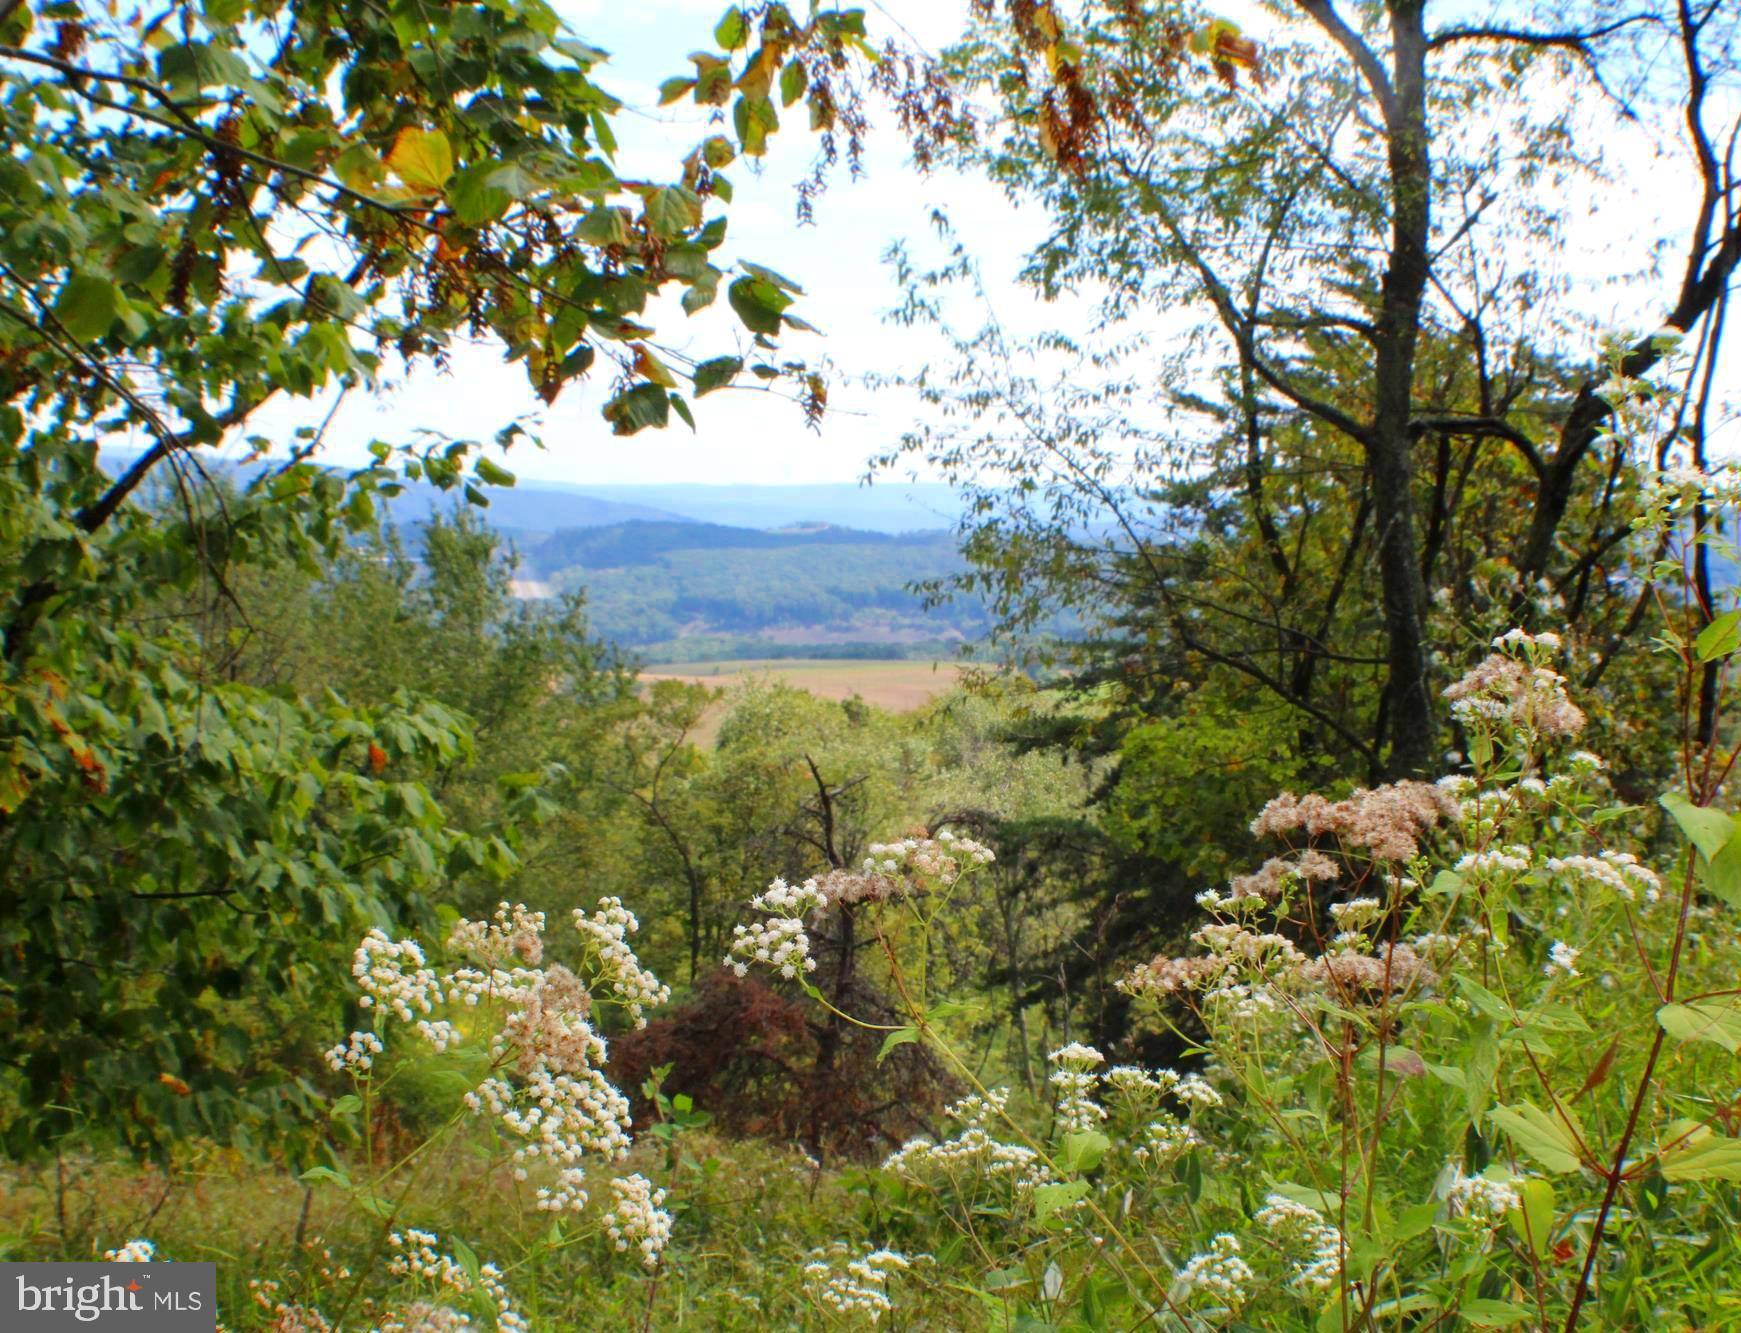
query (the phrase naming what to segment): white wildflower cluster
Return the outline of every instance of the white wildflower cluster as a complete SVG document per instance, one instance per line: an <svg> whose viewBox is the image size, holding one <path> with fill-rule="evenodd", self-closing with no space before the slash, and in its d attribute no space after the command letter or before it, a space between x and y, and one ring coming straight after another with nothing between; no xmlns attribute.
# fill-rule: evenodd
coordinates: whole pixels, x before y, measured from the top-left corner
<svg viewBox="0 0 1741 1333"><path fill-rule="evenodd" d="M1296 1256L1289 1284L1302 1292L1326 1292L1337 1286L1345 1266L1346 1242L1339 1228L1327 1222L1319 1210L1273 1192L1254 1216L1256 1222L1270 1232L1277 1242Z"/></svg>
<svg viewBox="0 0 1741 1333"><path fill-rule="evenodd" d="M378 928L369 931L354 954L352 973L363 994L359 1001L361 1008L383 1007L403 1022L413 1022L416 1013L429 1014L442 995L436 973L428 967L422 950L413 940L394 941Z"/></svg>
<svg viewBox="0 0 1741 1333"><path fill-rule="evenodd" d="M1202 1144L1202 1138L1192 1126L1163 1112L1142 1128L1138 1139L1132 1150L1132 1156L1144 1165L1166 1166Z"/></svg>
<svg viewBox="0 0 1741 1333"><path fill-rule="evenodd" d="M1052 1174L1037 1152L1023 1145L1001 1142L993 1133L995 1122L1007 1120L1007 1091L990 1089L984 1096L970 1094L945 1109L944 1116L962 1126L955 1135L936 1143L924 1136L910 1140L883 1162L885 1170L919 1179L935 1173L953 1177L960 1173L1008 1180L1021 1193L1052 1180Z"/></svg>
<svg viewBox="0 0 1741 1333"><path fill-rule="evenodd" d="M1566 694L1564 677L1545 664L1561 647L1559 636L1548 633L1531 635L1515 629L1493 641L1498 650L1444 691L1454 717L1466 727L1515 733L1531 741L1570 738L1583 730L1587 718Z"/></svg>
<svg viewBox="0 0 1741 1333"><path fill-rule="evenodd" d="M345 1042L338 1044L324 1052L324 1060L335 1072L364 1075L372 1069L374 1057L383 1053L383 1042L371 1031L353 1031Z"/></svg>
<svg viewBox="0 0 1741 1333"><path fill-rule="evenodd" d="M762 920L734 925L732 942L725 961L738 977L747 976L751 967L766 967L790 981L815 969L807 923L829 908L904 899L932 888L946 888L956 883L965 872L995 860L991 848L945 830L933 838L909 838L898 843L871 844L859 869L834 869L795 886L776 878L765 891L751 900L751 908L764 914Z"/></svg>
<svg viewBox="0 0 1741 1333"><path fill-rule="evenodd" d="M412 1302L389 1314L377 1325L375 1333L472 1333L477 1327L467 1314L448 1306L420 1300ZM303 1325L293 1326L293 1333L303 1333ZM279 1325L275 1324L272 1333L279 1333Z"/></svg>
<svg viewBox="0 0 1741 1333"><path fill-rule="evenodd" d="M272 1319L267 1327L274 1333L334 1333L332 1324L318 1308L282 1299L280 1295L282 1284L272 1279L249 1278L248 1284L250 1295L255 1305ZM391 1328L391 1324L383 1324L380 1329L385 1333Z"/></svg>
<svg viewBox="0 0 1741 1333"><path fill-rule="evenodd" d="M1604 851L1599 856L1577 855L1549 859L1546 864L1548 870L1557 874L1569 874L1587 879L1609 889L1626 901L1635 901L1640 889L1646 902L1655 903L1661 897L1661 882L1656 873L1640 863L1632 853Z"/></svg>
<svg viewBox="0 0 1741 1333"><path fill-rule="evenodd" d="M1550 977L1560 973L1573 978L1581 975L1576 966L1577 961L1581 951L1568 945L1562 941L1555 941L1550 947L1548 958L1543 968L1544 974Z"/></svg>
<svg viewBox="0 0 1741 1333"><path fill-rule="evenodd" d="M1099 1080L1092 1068L1104 1062L1104 1057L1097 1049L1080 1043L1072 1042L1051 1052L1048 1058L1054 1067L1049 1079L1057 1094L1056 1116L1059 1133L1088 1131L1106 1119L1107 1111L1095 1101L1094 1096Z"/></svg>
<svg viewBox="0 0 1741 1333"><path fill-rule="evenodd" d="M1194 1110L1220 1108L1224 1103L1223 1095L1206 1079L1198 1073L1190 1073L1180 1077L1171 1090L1172 1095Z"/></svg>
<svg viewBox="0 0 1741 1333"><path fill-rule="evenodd" d="M598 911L589 915L580 909L573 910L574 927L594 948L600 979L608 983L613 994L625 1007L637 1028L646 1027L645 1009L663 1004L670 999L670 989L651 972L640 965L627 937L638 931L638 921L616 896L600 900Z"/></svg>
<svg viewBox="0 0 1741 1333"><path fill-rule="evenodd" d="M607 1232L617 1251L626 1251L632 1246L638 1248L642 1262L648 1268L656 1267L671 1234L672 1218L663 1208L666 1192L655 1187L638 1173L625 1177L613 1178L610 1183L615 1199L605 1218Z"/></svg>
<svg viewBox="0 0 1741 1333"><path fill-rule="evenodd" d="M452 1257L438 1251L439 1237L434 1233L411 1228L389 1234L392 1251L386 1269L393 1277L425 1281L434 1285L445 1299L480 1296L491 1304L498 1333L529 1333L530 1324L516 1309L504 1283L500 1268L492 1263L480 1265L475 1276ZM451 1309L447 1313L461 1321L454 1323L413 1322L418 1318L427 1319L433 1308L420 1304L400 1312L395 1326L405 1333L424 1328L465 1328L471 1325ZM382 1333L386 1333L388 1324L382 1324Z"/></svg>
<svg viewBox="0 0 1741 1333"><path fill-rule="evenodd" d="M516 962L535 967L542 961L544 931L546 920L544 913L531 911L524 905L501 901L490 922L462 920L455 924L449 935L448 946L451 950L468 955L491 967L508 966Z"/></svg>
<svg viewBox="0 0 1741 1333"><path fill-rule="evenodd" d="M1223 1306L1231 1308L1241 1305L1247 1298L1254 1276L1253 1271L1241 1256L1241 1245L1236 1237L1228 1233L1221 1233L1214 1237L1208 1250L1192 1256L1178 1272L1177 1283L1181 1298L1188 1298L1200 1292L1208 1294Z"/></svg>
<svg viewBox="0 0 1741 1333"><path fill-rule="evenodd" d="M1652 515L1659 521L1690 509L1699 502L1710 507L1732 507L1741 502L1741 469L1732 464L1721 464L1706 470L1690 466L1673 466L1646 473L1641 488L1641 499L1648 521Z"/></svg>
<svg viewBox="0 0 1741 1333"><path fill-rule="evenodd" d="M1503 875L1515 875L1527 872L1531 865L1531 853L1528 847L1514 844L1498 848L1490 848L1468 853L1459 858L1453 868L1456 873L1472 878L1487 878Z"/></svg>
<svg viewBox="0 0 1741 1333"><path fill-rule="evenodd" d="M1376 897L1362 897L1332 904L1329 908L1329 913L1340 930L1347 931L1360 931L1374 924L1383 917L1385 910L1384 904Z"/></svg>
<svg viewBox="0 0 1741 1333"><path fill-rule="evenodd" d="M496 1019L489 1047L491 1074L463 1097L472 1113L490 1115L518 1140L513 1155L516 1177L527 1180L532 1166L545 1162L555 1178L537 1189L537 1206L548 1211L577 1211L586 1205L584 1162L587 1157L621 1158L629 1148L630 1103L602 1073L608 1046L591 1022L592 996L587 984L562 964L537 965L543 960L544 915L504 901L489 922L459 921L449 935L449 947L471 961L440 974L429 966L418 944L371 931L357 951L353 972L378 1015L377 1028L390 1016L407 1023L438 1052L461 1040L453 1021L431 1016L441 1004L476 1008L487 1003ZM637 924L618 900L606 898L593 915L576 912L577 927L593 946L600 978L639 1021L645 1005L662 1002L669 992L636 962L627 938ZM378 1034L358 1032L325 1054L334 1070L364 1074L383 1049Z"/></svg>
<svg viewBox="0 0 1741 1333"><path fill-rule="evenodd" d="M460 1041L460 1033L449 1020L419 1020L414 1026L414 1031L438 1053L444 1052Z"/></svg>
<svg viewBox="0 0 1741 1333"><path fill-rule="evenodd" d="M992 863L995 859L992 848L944 829L934 838L909 838L899 842L869 845L863 865L866 874L915 878L946 886L953 885L966 869Z"/></svg>
<svg viewBox="0 0 1741 1333"><path fill-rule="evenodd" d="M789 980L816 969L816 961L809 953L810 940L802 918L773 916L754 923L736 925L727 964L739 978L746 976L752 965L766 966Z"/></svg>
<svg viewBox="0 0 1741 1333"><path fill-rule="evenodd" d="M848 1317L861 1317L873 1324L894 1309L887 1289L890 1277L911 1269L912 1261L898 1252L880 1248L857 1258L846 1258L850 1251L838 1242L826 1249L813 1251L811 1261L804 1266L805 1285L813 1298L836 1313Z"/></svg>
<svg viewBox="0 0 1741 1333"><path fill-rule="evenodd" d="M1485 1175L1469 1176L1453 1163L1449 1172L1449 1182L1444 1189L1445 1202L1452 1215L1491 1225L1498 1225L1504 1221L1508 1213L1521 1207L1521 1198L1512 1180Z"/></svg>
<svg viewBox="0 0 1741 1333"><path fill-rule="evenodd" d="M128 1241L117 1249L105 1251L103 1257L106 1261L122 1263L154 1263L155 1249L154 1243L148 1239L136 1238Z"/></svg>

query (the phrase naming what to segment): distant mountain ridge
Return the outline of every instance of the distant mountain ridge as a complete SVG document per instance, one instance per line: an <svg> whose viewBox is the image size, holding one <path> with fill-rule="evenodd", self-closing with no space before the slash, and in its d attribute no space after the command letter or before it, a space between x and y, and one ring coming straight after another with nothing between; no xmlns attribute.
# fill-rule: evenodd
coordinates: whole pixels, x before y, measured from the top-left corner
<svg viewBox="0 0 1741 1333"><path fill-rule="evenodd" d="M914 585L948 578L965 568L952 529L937 516L938 487L880 492L848 484L764 487L675 484L590 489L534 481L485 489L490 504L476 513L510 541L519 561L512 590L530 601L583 591L594 630L651 661L773 657L945 657L986 631L988 618L977 603L952 603L929 610ZM414 482L388 504L387 517L412 537L434 515L468 507L458 493ZM244 481L273 463L206 459L211 474ZM104 466L118 472L138 454L104 451ZM722 515L759 521L718 521Z"/></svg>
<svg viewBox="0 0 1741 1333"><path fill-rule="evenodd" d="M513 487L485 487L491 525L512 532L550 533L566 529L615 525L636 520L699 523L750 529L775 529L813 523L889 534L952 529L961 509L952 489L943 483L888 481L869 486L852 483L779 484L704 484L687 482L589 485L521 477ZM393 521L413 525L459 502L457 494L414 482L389 507ZM201 461L213 474L246 477L275 465L271 460L251 464L201 453ZM101 462L112 474L120 471L137 458L140 450L104 449Z"/></svg>

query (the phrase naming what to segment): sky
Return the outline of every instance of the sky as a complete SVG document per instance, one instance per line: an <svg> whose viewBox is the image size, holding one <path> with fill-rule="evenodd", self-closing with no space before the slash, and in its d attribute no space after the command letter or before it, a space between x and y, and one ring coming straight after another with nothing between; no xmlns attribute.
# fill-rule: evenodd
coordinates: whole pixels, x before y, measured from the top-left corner
<svg viewBox="0 0 1741 1333"><path fill-rule="evenodd" d="M795 404L767 394L723 391L694 402L699 431L681 426L616 438L599 416L609 375L597 372L546 408L529 390L522 367L504 364L496 346L462 346L447 373L423 372L375 395L347 395L328 426L326 457L340 463L360 461L370 439L405 440L422 427L457 438L490 439L510 418L527 417L545 444L541 450L518 445L501 461L522 477L582 484L858 482L869 457L893 443L921 409L902 392L869 389L853 377L862 370L911 370L943 350L885 318L898 293L883 255L892 241L903 238L925 254L932 209L943 209L961 233L969 235L1005 323L1072 322L1071 310L1045 310L1013 281L1025 250L1043 235L1044 216L1015 206L989 182L948 172L922 177L908 165L904 140L885 115L871 136L864 177L853 182L841 172L815 205L813 225L798 224L795 187L811 163L816 145L799 120L777 134L759 173L731 167L735 187L725 254L773 266L806 289L795 311L820 328L819 335L790 334L781 341L783 353L832 363L829 412L820 431L809 430ZM656 107L659 81L689 71L686 53L705 46L727 0L552 0L580 37L613 53L596 77L628 107L617 124L621 176L671 180L684 153L710 131L705 112L692 106ZM1640 149L1630 178L1579 224L1576 264L1612 272L1621 253L1634 265L1641 225L1665 218L1691 182L1683 168ZM964 23L967 0L865 0L873 35L896 33L934 53L948 44ZM706 357L728 349L738 335L722 296L717 309L691 321L670 301L652 311L661 344ZM1597 319L1634 320L1669 291L1661 280L1639 290L1592 284ZM331 402L283 404L261 423L268 439L321 420ZM1223 0L1222 11L1244 8L1243 0Z"/></svg>

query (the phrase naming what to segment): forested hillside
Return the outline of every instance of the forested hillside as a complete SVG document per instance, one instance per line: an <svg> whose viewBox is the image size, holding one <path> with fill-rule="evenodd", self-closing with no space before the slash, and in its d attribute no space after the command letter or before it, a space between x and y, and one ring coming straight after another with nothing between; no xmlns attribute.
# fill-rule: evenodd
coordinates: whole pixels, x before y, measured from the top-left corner
<svg viewBox="0 0 1741 1333"><path fill-rule="evenodd" d="M894 535L819 525L759 531L706 523L639 522L564 531L518 543L522 593L583 592L596 630L651 661L678 661L704 657L761 657L773 651L788 655L950 656L987 629L990 619L972 599L929 608L917 585L948 580L966 567L948 530Z"/></svg>
<svg viewBox="0 0 1741 1333"><path fill-rule="evenodd" d="M1011 1333L1713 1329L1741 1327L1741 721L1741 488L1730 302L1741 256L1741 7L1729 0L1290 0L1262 6L1045 0L723 5L701 25L690 0L554 9L541 0L0 1L0 1329L137 1326L133 1296L212 1279L176 1327L294 1333L888 1328ZM544 427L547 449L611 450L609 476L664 430L716 441L746 484L586 495L515 482ZM844 438L881 451L849 465L931 488L824 513L790 480ZM976 665L891 662L876 698L862 654L934 656L973 638ZM837 653L786 675L702 657ZM895 521L929 505L946 530Z"/></svg>

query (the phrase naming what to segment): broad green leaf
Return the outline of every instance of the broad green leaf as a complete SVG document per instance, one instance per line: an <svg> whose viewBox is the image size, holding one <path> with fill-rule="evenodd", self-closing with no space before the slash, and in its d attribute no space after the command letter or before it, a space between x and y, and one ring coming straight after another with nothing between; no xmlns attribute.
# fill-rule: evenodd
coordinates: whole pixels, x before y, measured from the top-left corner
<svg viewBox="0 0 1741 1333"><path fill-rule="evenodd" d="M618 208L598 204L581 218L575 229L578 238L594 245L604 247L625 245L628 240L628 227L623 211Z"/></svg>
<svg viewBox="0 0 1741 1333"><path fill-rule="evenodd" d="M1508 1135L1519 1148L1550 1172L1561 1174L1578 1170L1580 1165L1576 1142L1566 1127L1557 1116L1524 1101L1509 1107L1495 1107L1489 1113L1494 1122Z"/></svg>
<svg viewBox="0 0 1741 1333"><path fill-rule="evenodd" d="M754 263L744 262L740 265L751 277L760 279L794 295L803 295L803 288L785 276L773 270Z"/></svg>
<svg viewBox="0 0 1741 1333"><path fill-rule="evenodd" d="M1734 822L1730 816L1720 811L1705 807L1696 806L1680 792L1668 792L1659 797L1659 803L1674 819L1688 838L1708 861L1716 857L1734 834Z"/></svg>
<svg viewBox="0 0 1741 1333"><path fill-rule="evenodd" d="M1036 1220L1043 1221L1059 1210L1087 1197L1090 1187L1088 1181L1079 1179L1065 1182L1053 1182L1037 1186L1032 1193Z"/></svg>
<svg viewBox="0 0 1741 1333"><path fill-rule="evenodd" d="M1476 1328L1507 1328L1530 1322L1536 1318L1535 1312L1527 1307L1495 1299L1479 1298L1464 1302L1459 1311L1467 1323Z"/></svg>
<svg viewBox="0 0 1741 1333"><path fill-rule="evenodd" d="M481 455L474 461L474 471L479 479L490 486L513 487L516 482L516 476L487 457Z"/></svg>
<svg viewBox="0 0 1741 1333"><path fill-rule="evenodd" d="M1693 1182L1707 1180L1741 1181L1741 1141L1718 1134L1696 1121L1680 1120L1667 1125L1662 1133L1659 1166L1662 1176L1669 1181Z"/></svg>
<svg viewBox="0 0 1741 1333"><path fill-rule="evenodd" d="M679 238L700 225L702 216L702 200L692 191L680 185L654 189L645 200L645 212L650 230L658 238L668 240Z"/></svg>
<svg viewBox="0 0 1741 1333"><path fill-rule="evenodd" d="M1717 616L1699 633L1693 645L1698 662L1705 663L1731 656L1741 645L1741 609L1732 609Z"/></svg>
<svg viewBox="0 0 1741 1333"><path fill-rule="evenodd" d="M747 45L749 34L749 26L743 11L739 6L732 6L722 17L716 26L714 36L720 47L728 51L738 50Z"/></svg>
<svg viewBox="0 0 1741 1333"><path fill-rule="evenodd" d="M904 1044L917 1043L920 1039L918 1028L907 1026L888 1032L885 1036L878 1053L877 1062L879 1066L895 1048Z"/></svg>
<svg viewBox="0 0 1741 1333"><path fill-rule="evenodd" d="M669 420L670 404L666 391L657 384L641 383L609 400L602 410L605 419L612 423L613 434L630 435L649 427L664 427Z"/></svg>
<svg viewBox="0 0 1741 1333"><path fill-rule="evenodd" d="M789 107L803 95L808 86L808 77L806 69L801 60L795 57L787 62L780 76L780 89L782 104Z"/></svg>
<svg viewBox="0 0 1741 1333"><path fill-rule="evenodd" d="M668 105L679 100L697 86L697 78L675 77L663 81L659 87L658 105L663 106Z"/></svg>
<svg viewBox="0 0 1741 1333"><path fill-rule="evenodd" d="M771 282L752 276L745 276L734 280L728 289L728 299L733 309L747 328L754 332L772 336L779 333L782 322L782 312L792 304L792 298Z"/></svg>
<svg viewBox="0 0 1741 1333"><path fill-rule="evenodd" d="M1741 1052L1741 1005L1734 996L1721 999L1693 1001L1662 1006L1657 1013L1658 1022L1666 1033L1680 1041L1708 1041L1721 1046L1732 1054Z"/></svg>
<svg viewBox="0 0 1741 1333"><path fill-rule="evenodd" d="M480 162L468 167L454 178L448 194L456 218L469 226L481 226L497 220L504 214L512 201L509 192L492 182L499 165L492 162Z"/></svg>
<svg viewBox="0 0 1741 1333"><path fill-rule="evenodd" d="M1104 1134L1094 1130L1084 1130L1065 1135L1062 1141L1061 1162L1070 1171L1084 1173L1094 1170L1104 1158L1111 1146L1111 1140Z"/></svg>
<svg viewBox="0 0 1741 1333"><path fill-rule="evenodd" d="M439 130L425 130L412 126L400 131L386 160L387 164L406 186L424 193L438 193L453 175L454 158L451 146L445 134Z"/></svg>
<svg viewBox="0 0 1741 1333"><path fill-rule="evenodd" d="M1741 910L1741 835L1731 837L1714 858L1700 864L1701 880L1707 890L1733 907Z"/></svg>
<svg viewBox="0 0 1741 1333"><path fill-rule="evenodd" d="M101 338L109 332L120 312L121 294L113 282L99 276L76 272L65 282L55 306L55 317L76 340L89 341Z"/></svg>
<svg viewBox="0 0 1741 1333"><path fill-rule="evenodd" d="M729 384L743 368L742 358L728 356L711 359L696 366L693 373L695 392L698 397Z"/></svg>
<svg viewBox="0 0 1741 1333"><path fill-rule="evenodd" d="M1508 1219L1515 1234L1529 1247L1538 1259L1545 1257L1555 1218L1555 1198L1551 1182L1542 1178L1531 1178L1515 1183L1522 1207L1509 1211Z"/></svg>

